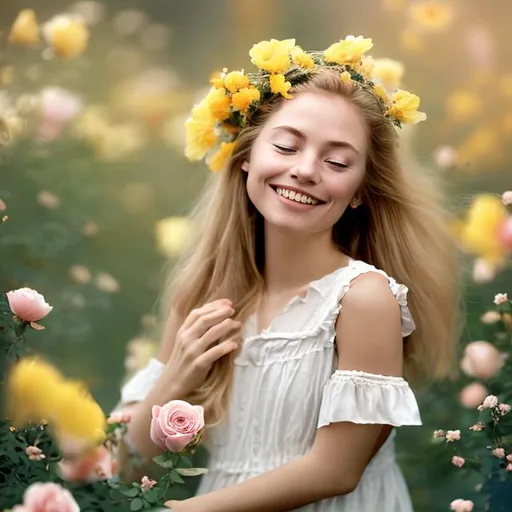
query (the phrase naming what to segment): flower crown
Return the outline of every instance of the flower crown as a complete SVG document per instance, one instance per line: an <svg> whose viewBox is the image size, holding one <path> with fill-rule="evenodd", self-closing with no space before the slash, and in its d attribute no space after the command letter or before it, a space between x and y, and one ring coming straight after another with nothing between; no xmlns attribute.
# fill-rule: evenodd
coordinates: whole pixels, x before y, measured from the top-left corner
<svg viewBox="0 0 512 512"><path fill-rule="evenodd" d="M292 97L289 92L294 86L306 82L317 70L325 68L337 71L342 82L352 82L372 92L382 102L384 115L398 128L407 123L416 123L426 119L426 114L418 111L420 100L418 96L401 89L390 94L373 74L375 60L364 54L373 47L372 39L361 36L348 36L321 52L307 52L295 44L295 39L263 41L254 45L249 53L252 62L259 70L255 73L223 70L220 75L210 80L212 87L204 99L192 109L189 119L185 122L186 134L185 156L191 161L198 161L206 157L206 161L211 170L216 172L222 170L235 148L237 136L246 125L252 112L275 95L288 99Z"/></svg>

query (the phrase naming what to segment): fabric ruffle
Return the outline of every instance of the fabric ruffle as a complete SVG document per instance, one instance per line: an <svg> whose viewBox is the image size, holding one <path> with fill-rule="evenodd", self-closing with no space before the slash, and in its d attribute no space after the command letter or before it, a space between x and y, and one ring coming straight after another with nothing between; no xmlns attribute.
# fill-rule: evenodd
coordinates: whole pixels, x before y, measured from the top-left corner
<svg viewBox="0 0 512 512"><path fill-rule="evenodd" d="M126 404L132 402L137 402L144 399L163 372L165 365L160 361L155 358L151 358L147 365L136 373L121 389L121 403Z"/></svg>
<svg viewBox="0 0 512 512"><path fill-rule="evenodd" d="M417 401L407 381L400 377L378 375L358 371L336 370L325 385L319 416L318 428L337 422L349 422L363 424L377 424L397 426L422 424Z"/></svg>

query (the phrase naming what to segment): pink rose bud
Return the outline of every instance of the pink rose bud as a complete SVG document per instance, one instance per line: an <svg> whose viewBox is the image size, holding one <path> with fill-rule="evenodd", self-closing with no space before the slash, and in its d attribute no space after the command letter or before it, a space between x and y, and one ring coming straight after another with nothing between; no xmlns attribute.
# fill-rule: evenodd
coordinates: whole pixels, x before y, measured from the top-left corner
<svg viewBox="0 0 512 512"><path fill-rule="evenodd" d="M473 511L474 505L473 501L468 500L458 499L453 501L450 505L450 509L455 512L469 512Z"/></svg>
<svg viewBox="0 0 512 512"><path fill-rule="evenodd" d="M484 400L482 404L482 409L492 409L498 406L498 399L497 397L493 395L488 395Z"/></svg>
<svg viewBox="0 0 512 512"><path fill-rule="evenodd" d="M453 456L451 460L452 464L458 467L459 468L463 468L461 467L465 464L465 460L463 457L457 456Z"/></svg>
<svg viewBox="0 0 512 512"><path fill-rule="evenodd" d="M446 434L446 441L449 442L459 441L461 439L461 435L460 430L456 430L452 431L453 430L448 430Z"/></svg>
<svg viewBox="0 0 512 512"><path fill-rule="evenodd" d="M444 438L446 435L445 431L441 429L437 429L439 430L435 430L433 434L433 437L437 439L438 438Z"/></svg>
<svg viewBox="0 0 512 512"><path fill-rule="evenodd" d="M506 456L506 458L508 462L512 462L512 454L511 456L510 454Z"/></svg>
<svg viewBox="0 0 512 512"><path fill-rule="evenodd" d="M482 315L481 320L484 324L492 324L496 323L501 320L501 316L498 312L494 311L488 311Z"/></svg>
<svg viewBox="0 0 512 512"><path fill-rule="evenodd" d="M499 305L500 305L504 304L508 302L508 297L507 293L499 293L495 295L494 300L494 304Z"/></svg>
<svg viewBox="0 0 512 512"><path fill-rule="evenodd" d="M507 206L512 205L512 191L507 191L502 194L502 201L505 206Z"/></svg>
<svg viewBox="0 0 512 512"><path fill-rule="evenodd" d="M153 406L152 411L152 418L150 430L150 436L153 442L163 450L167 449L171 452L178 453L182 451L195 440L204 427L204 409L200 406L193 406L185 401L177 400L173 400L162 406Z"/></svg>
<svg viewBox="0 0 512 512"><path fill-rule="evenodd" d="M512 472L512 463L508 463L506 467L506 470L510 472L511 470Z"/></svg>
<svg viewBox="0 0 512 512"><path fill-rule="evenodd" d="M483 430L484 430L485 427L484 424L479 422L475 424L468 428L472 431L479 432Z"/></svg>
<svg viewBox="0 0 512 512"><path fill-rule="evenodd" d="M41 449L35 446L28 446L26 449L26 453L28 457L31 461L39 461L45 459L45 455L43 453Z"/></svg>
<svg viewBox="0 0 512 512"><path fill-rule="evenodd" d="M141 480L141 486L140 486L143 492L145 492L153 488L157 483L155 480L149 479L147 476L143 476Z"/></svg>
<svg viewBox="0 0 512 512"><path fill-rule="evenodd" d="M504 448L497 448L492 451L492 452L494 456L500 459L501 459L505 458L505 452Z"/></svg>
<svg viewBox="0 0 512 512"><path fill-rule="evenodd" d="M16 290L7 292L7 297L11 311L22 320L26 322L37 322L46 316L54 308L46 302L44 297L35 290L28 288L21 288Z"/></svg>
<svg viewBox="0 0 512 512"><path fill-rule="evenodd" d="M105 479L112 477L112 458L110 453L102 444L83 455L67 459L65 458L58 463L60 474L63 479L72 482L92 482Z"/></svg>
<svg viewBox="0 0 512 512"><path fill-rule="evenodd" d="M80 512L80 508L69 491L55 483L35 483L28 487L24 494L23 503L24 509L28 512Z"/></svg>
<svg viewBox="0 0 512 512"><path fill-rule="evenodd" d="M112 413L107 419L107 423L111 424L115 423L128 424L130 423L132 417L130 413L127 413L122 411L117 411Z"/></svg>
<svg viewBox="0 0 512 512"><path fill-rule="evenodd" d="M509 413L511 409L511 406L503 403L498 406L500 412L503 416Z"/></svg>
<svg viewBox="0 0 512 512"><path fill-rule="evenodd" d="M473 280L477 283L488 283L492 281L496 276L496 268L485 260L480 258L475 260L473 268Z"/></svg>

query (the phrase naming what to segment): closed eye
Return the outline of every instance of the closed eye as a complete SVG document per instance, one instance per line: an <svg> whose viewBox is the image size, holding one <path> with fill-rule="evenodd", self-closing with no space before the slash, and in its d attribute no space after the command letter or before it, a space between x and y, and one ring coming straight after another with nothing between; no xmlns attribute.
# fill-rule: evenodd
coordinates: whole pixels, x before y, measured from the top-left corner
<svg viewBox="0 0 512 512"><path fill-rule="evenodd" d="M288 147L279 145L277 144L273 144L274 147L279 151L283 153L290 154L294 153L296 150L293 148Z"/></svg>
<svg viewBox="0 0 512 512"><path fill-rule="evenodd" d="M349 166L343 163L334 161L327 161L328 164L338 169L345 169L349 167Z"/></svg>

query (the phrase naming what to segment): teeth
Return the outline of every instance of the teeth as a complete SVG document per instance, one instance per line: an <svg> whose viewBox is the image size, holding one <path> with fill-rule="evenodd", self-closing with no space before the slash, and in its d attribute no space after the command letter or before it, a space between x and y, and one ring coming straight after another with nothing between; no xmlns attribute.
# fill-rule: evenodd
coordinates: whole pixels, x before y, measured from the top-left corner
<svg viewBox="0 0 512 512"><path fill-rule="evenodd" d="M276 190L278 194L286 198L294 201L299 203L306 204L316 205L318 202L318 200L306 195L293 191L287 189L277 188Z"/></svg>

